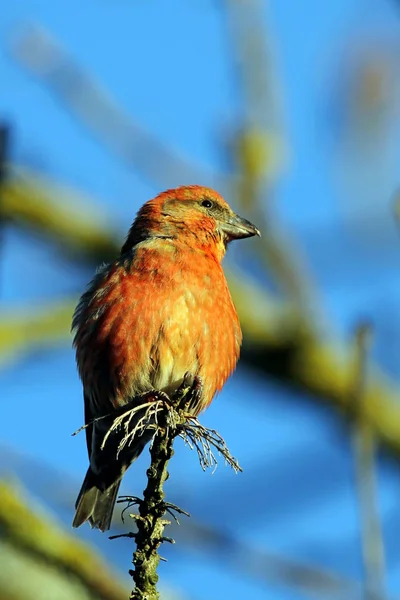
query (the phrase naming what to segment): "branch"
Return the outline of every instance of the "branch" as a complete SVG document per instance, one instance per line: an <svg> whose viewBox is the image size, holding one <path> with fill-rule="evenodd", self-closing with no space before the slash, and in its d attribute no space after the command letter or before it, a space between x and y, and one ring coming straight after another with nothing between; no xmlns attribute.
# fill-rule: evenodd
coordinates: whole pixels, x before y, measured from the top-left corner
<svg viewBox="0 0 400 600"><path fill-rule="evenodd" d="M58 245L68 256L84 258L97 264L117 254L119 250L117 227L111 225L112 221L107 213L102 215L99 206L93 203L83 194L67 187L53 182L29 169L10 165L7 170L7 176L2 187L2 195L0 209L0 218L20 226L38 231L41 235L45 234L50 240L55 241Z"/></svg>
<svg viewBox="0 0 400 600"><path fill-rule="evenodd" d="M356 425L354 433L354 448L356 464L356 480L359 504L363 555L365 575L365 597L371 600L382 600L386 598L385 583L385 561L384 544L378 506L377 503L378 493L375 469L375 436L364 414L363 407L367 377L367 353L372 330L367 324L360 324L355 331L355 351L356 357L355 382L353 394L353 400L356 412Z"/></svg>
<svg viewBox="0 0 400 600"><path fill-rule="evenodd" d="M106 600L119 600L125 596L126 590L116 576L91 548L73 536L64 532L60 526L53 522L48 513L32 510L33 500L25 501L26 491L14 489L4 481L0 481L0 529L2 538L22 556L18 564L22 566L20 576L23 582L27 575L23 570L24 563L29 563L29 559L34 559L36 575L42 574L42 578L39 578L41 595L43 592L43 586L50 586L57 573L59 577L58 585L71 585L71 597L88 597ZM35 597L33 590L36 582L32 576L28 597ZM12 584L13 577L11 577L10 588Z"/></svg>
<svg viewBox="0 0 400 600"><path fill-rule="evenodd" d="M31 351L36 348L46 348L71 341L70 333L70 326L76 301L68 300L60 302L48 304L44 307L39 307L35 310L32 306L17 308L3 308L0 318L0 365L9 364L20 358L21 354Z"/></svg>
<svg viewBox="0 0 400 600"><path fill-rule="evenodd" d="M161 558L158 551L162 543L175 543L173 539L164 535L164 528L172 522L164 518L167 512L177 521L175 513L190 515L178 507L165 501L163 486L168 477L168 463L173 455L174 438L180 435L191 449L195 448L202 468L217 466L217 459L214 450L222 455L235 472L241 471L239 464L231 455L223 439L216 431L205 428L189 412L190 405L195 403L201 386L200 380L187 373L180 387L171 399L164 393L155 391L149 402L132 401L133 406L117 416L103 441L103 448L111 434L122 431L123 435L117 450L117 455L126 447L137 441L144 432L153 429L154 434L150 449L151 463L147 473L148 482L142 498L127 496L118 501L127 503L123 513L132 506L138 505L138 514L129 515L136 521L137 532L118 535L111 538L127 537L134 538L137 546L133 556L134 570L130 571L135 585L129 600L159 600L157 585L158 580L157 569Z"/></svg>

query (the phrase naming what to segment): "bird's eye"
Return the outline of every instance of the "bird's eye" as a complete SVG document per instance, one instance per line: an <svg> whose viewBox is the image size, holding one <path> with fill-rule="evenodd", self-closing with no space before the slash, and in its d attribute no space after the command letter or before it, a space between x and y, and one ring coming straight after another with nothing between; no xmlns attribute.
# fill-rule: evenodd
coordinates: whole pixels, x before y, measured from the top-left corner
<svg viewBox="0 0 400 600"><path fill-rule="evenodd" d="M202 206L209 209L212 208L213 204L211 200L206 199L201 202L201 206Z"/></svg>

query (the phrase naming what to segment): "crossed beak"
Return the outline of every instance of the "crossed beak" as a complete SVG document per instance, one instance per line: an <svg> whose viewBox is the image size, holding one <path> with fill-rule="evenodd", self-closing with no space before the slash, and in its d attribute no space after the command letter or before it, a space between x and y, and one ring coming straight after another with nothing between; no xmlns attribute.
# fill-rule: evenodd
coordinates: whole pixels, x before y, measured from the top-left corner
<svg viewBox="0 0 400 600"><path fill-rule="evenodd" d="M256 227L249 221L243 218L238 215L233 213L228 219L223 222L220 226L222 230L226 235L230 241L236 239L240 239L250 237L257 235L257 236L261 237L261 234L257 227Z"/></svg>

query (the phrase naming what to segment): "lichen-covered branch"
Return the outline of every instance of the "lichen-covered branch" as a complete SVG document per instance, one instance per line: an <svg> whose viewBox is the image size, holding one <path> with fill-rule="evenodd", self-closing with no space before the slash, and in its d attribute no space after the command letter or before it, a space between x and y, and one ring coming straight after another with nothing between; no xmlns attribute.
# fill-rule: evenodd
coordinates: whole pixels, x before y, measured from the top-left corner
<svg viewBox="0 0 400 600"><path fill-rule="evenodd" d="M117 226L113 229L108 214L101 214L101 210L83 194L67 187L56 183L26 168L9 166L6 173L6 178L3 185L0 209L0 217L6 221L22 227L38 231L56 243L61 250L70 256L84 258L97 264L116 254L119 248L117 241Z"/></svg>
<svg viewBox="0 0 400 600"><path fill-rule="evenodd" d="M159 600L159 595L157 588L158 578L157 569L160 561L159 548L164 542L174 543L173 539L164 535L164 528L172 522L164 517L168 514L176 520L175 513L190 515L180 508L165 501L164 484L168 477L168 463L173 455L173 444L176 437L181 436L189 447L196 450L202 468L217 466L217 453L222 455L227 463L237 472L241 469L237 461L231 455L223 439L216 431L208 429L201 425L197 419L191 415L188 408L196 392L198 380L187 373L181 386L171 400L163 393L156 392L152 402L142 403L127 410L116 418L102 444L107 444L108 434L115 430L122 431L122 437L118 452L135 441L148 428L154 429L154 435L150 448L151 463L147 473L147 485L143 494L143 499L127 496L118 501L128 503L122 514L132 506L138 506L138 514L130 514L136 523L137 531L111 537L133 537L137 546L133 556L134 569L130 571L135 585L129 600ZM139 414L143 414L139 420L133 418ZM130 427L131 422L135 422L134 429Z"/></svg>
<svg viewBox="0 0 400 600"><path fill-rule="evenodd" d="M148 482L144 492L143 500L138 501L139 513L136 518L137 531L135 535L136 549L133 558L134 569L132 575L135 585L131 595L131 600L155 600L159 598L157 587L158 578L157 571L160 560L158 549L163 542L173 540L164 536L164 528L170 522L163 518L168 507L164 500L164 493L163 486L168 476L167 465L173 454L173 435L169 435L168 429L164 428L156 434L150 450L151 464L147 472Z"/></svg>
<svg viewBox="0 0 400 600"><path fill-rule="evenodd" d="M229 191L257 224L262 232L258 254L284 296L291 302L292 310L315 319L318 296L315 284L300 246L296 241L293 232L288 232L283 228L273 207L274 186L286 168L287 142L283 125L278 77L274 67L271 38L265 30L265 4L260 0L244 2L237 0L224 0L221 4L224 10L225 21L231 43L232 69L240 85L242 122L234 134L234 138L230 146L230 158L236 167L233 187Z"/></svg>

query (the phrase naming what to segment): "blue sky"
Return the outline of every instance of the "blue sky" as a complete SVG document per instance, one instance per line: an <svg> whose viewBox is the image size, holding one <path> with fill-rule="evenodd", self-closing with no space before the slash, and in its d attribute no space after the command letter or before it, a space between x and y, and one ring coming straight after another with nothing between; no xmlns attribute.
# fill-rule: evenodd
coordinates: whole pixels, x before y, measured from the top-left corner
<svg viewBox="0 0 400 600"><path fill-rule="evenodd" d="M16 0L0 5L0 116L13 123L12 158L93 196L96 211L111 215L123 238L138 207L161 189L124 165L111 151L103 146L54 99L45 87L12 59L10 43L21 27L32 22L44 27L84 69L100 83L131 118L187 158L216 172L226 164L219 140L239 119L241 106L231 65L223 15L215 1L88 0L84 1ZM265 12L265 32L271 41L282 102L282 124L289 155L286 171L277 185L275 205L282 222L297 235L321 289L322 299L335 328L344 336L359 314L372 316L384 332L377 335L376 356L397 376L396 352L400 345L398 278L395 271L399 251L394 226L389 221L389 199L368 208L382 218L382 240L369 256L365 240L351 240L343 220L343 203L332 165L336 159L331 140L337 134L329 108L329 89L338 73L345 72L347 55L358 38L392 39L399 34L400 12L390 0L270 1ZM346 430L327 408L283 390L241 367L202 420L220 430L244 465L244 474L236 476L221 466L214 475L202 474L193 455L181 446L174 459L170 484L171 500L182 504L196 517L234 532L250 543L329 568L353 578L360 576L361 566L356 500L354 495L351 447ZM87 465L83 437L70 437L82 421L81 389L70 347L65 345L23 356L18 363L0 370L2 409L0 440L70 476L77 490ZM66 294L79 296L91 274L87 267L69 263L44 241L32 235L9 229L5 231L0 269L2 304L34 307ZM185 590L195 598L300 598L302 594L257 584L202 554L194 556L173 548L161 576L165 583ZM400 585L398 527L400 516L396 466L383 460L381 466L381 506L388 545L389 582L393 592ZM123 491L141 492L147 456L141 458L126 478ZM103 535L101 546L123 571L129 567L129 547L111 552ZM395 166L384 173L388 191L395 188L398 178L398 143L390 155ZM99 535L81 530L77 533L97 542ZM362 166L373 174L373 162ZM249 495L254 508L246 510ZM386 306L391 307L389 324Z"/></svg>

